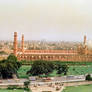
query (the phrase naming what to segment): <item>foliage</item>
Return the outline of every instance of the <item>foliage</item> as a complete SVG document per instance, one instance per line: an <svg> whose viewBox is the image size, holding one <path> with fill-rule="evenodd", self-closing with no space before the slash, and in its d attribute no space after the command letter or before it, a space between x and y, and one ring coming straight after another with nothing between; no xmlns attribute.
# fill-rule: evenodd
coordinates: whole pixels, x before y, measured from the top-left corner
<svg viewBox="0 0 92 92"><path fill-rule="evenodd" d="M52 72L54 68L54 64L52 62L40 60L41 61L34 61L34 64L33 62L31 69L26 73L28 74L32 74L33 76L37 75L46 74L44 75L51 73Z"/></svg>
<svg viewBox="0 0 92 92"><path fill-rule="evenodd" d="M17 57L12 54L10 54L7 59L8 61L15 62L17 61Z"/></svg>
<svg viewBox="0 0 92 92"><path fill-rule="evenodd" d="M48 61L44 61L40 60L41 61L35 61L32 65L31 69L27 72L27 74L31 74L32 76L41 75L47 75L53 72L53 70L57 70L57 74L62 74L63 72L65 76L66 75L68 71L68 66L67 65L63 65L59 63L56 63Z"/></svg>
<svg viewBox="0 0 92 92"><path fill-rule="evenodd" d="M31 92L31 90L29 88L26 88L26 87L23 88L23 87L20 87L16 85L10 85L8 87L7 90L14 90L15 88L17 90L19 89L19 90L25 90L25 92ZM23 92L24 92L24 91Z"/></svg>
<svg viewBox="0 0 92 92"><path fill-rule="evenodd" d="M21 89L12 89L14 90L10 89L0 89L0 92L31 92L33 91L28 91L23 88Z"/></svg>
<svg viewBox="0 0 92 92"><path fill-rule="evenodd" d="M25 88L29 88L28 87L30 83L30 81L25 81L24 84Z"/></svg>
<svg viewBox="0 0 92 92"><path fill-rule="evenodd" d="M86 76L86 80L91 81L92 81L92 78L90 74L89 74L87 75Z"/></svg>
<svg viewBox="0 0 92 92"><path fill-rule="evenodd" d="M67 75L68 69L69 67L66 65L58 65L57 72L57 74L61 74L64 73L64 75Z"/></svg>
<svg viewBox="0 0 92 92"><path fill-rule="evenodd" d="M16 89L24 89L20 87L15 85L9 85L7 89L11 90Z"/></svg>
<svg viewBox="0 0 92 92"><path fill-rule="evenodd" d="M17 74L17 71L21 65L21 63L17 61L17 59L14 55L10 55L6 60L2 60L0 63L0 77L7 79L5 78L12 78L13 76L13 74Z"/></svg>

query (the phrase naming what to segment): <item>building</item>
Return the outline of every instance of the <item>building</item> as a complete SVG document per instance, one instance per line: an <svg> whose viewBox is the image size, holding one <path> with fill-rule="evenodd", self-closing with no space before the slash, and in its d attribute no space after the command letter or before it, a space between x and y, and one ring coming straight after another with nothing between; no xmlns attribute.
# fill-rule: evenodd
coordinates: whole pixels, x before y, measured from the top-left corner
<svg viewBox="0 0 92 92"><path fill-rule="evenodd" d="M14 52L13 52L16 57L17 55L18 60L21 60L19 61L24 60L30 61L39 60L44 60L57 61L55 60L64 61L76 61L74 62L79 61L92 61L92 54L90 54L89 55L89 51L91 53L91 51L88 50L86 43L86 36L84 36L84 40L83 44L79 46L77 50L71 50L73 49L69 50L25 50L24 47L24 35L22 35L21 43L21 47L19 48L18 48L17 33L18 32L14 32Z"/></svg>

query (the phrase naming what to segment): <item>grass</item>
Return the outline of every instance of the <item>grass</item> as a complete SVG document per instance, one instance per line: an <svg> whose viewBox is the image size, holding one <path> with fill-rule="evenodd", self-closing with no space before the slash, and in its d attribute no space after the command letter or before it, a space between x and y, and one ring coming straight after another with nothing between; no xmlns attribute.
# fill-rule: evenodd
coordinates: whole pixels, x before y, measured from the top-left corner
<svg viewBox="0 0 92 92"><path fill-rule="evenodd" d="M4 89L0 89L0 92L25 92L23 89L18 89L14 90ZM29 91L25 91L27 92Z"/></svg>
<svg viewBox="0 0 92 92"><path fill-rule="evenodd" d="M28 78L28 75L26 73L29 69L30 71L31 66L23 65L23 67L22 65L18 71L18 74L19 78Z"/></svg>
<svg viewBox="0 0 92 92"><path fill-rule="evenodd" d="M83 66L69 66L69 69L67 75L78 75L91 74L92 72L92 66L91 65L89 66L85 66L81 65ZM55 69L50 75L49 73L49 77L62 76L64 75L62 74L57 74L57 71Z"/></svg>
<svg viewBox="0 0 92 92"><path fill-rule="evenodd" d="M92 85L82 85L80 86L76 86L72 87L74 86L70 87L66 87L62 92L92 92Z"/></svg>
<svg viewBox="0 0 92 92"><path fill-rule="evenodd" d="M87 73L91 74L92 72L92 65L88 65L86 66L83 65L79 66L69 66L69 69L67 75L80 75L89 74ZM29 69L30 71L31 66L23 65L18 71L19 78L28 78L29 77L26 73ZM50 74L47 76L51 77L58 76L62 76L64 74L59 74L61 75L57 74L57 71L55 70Z"/></svg>
<svg viewBox="0 0 92 92"><path fill-rule="evenodd" d="M87 74L90 73L88 74L92 73L92 66L91 65L89 66L85 66L81 65L83 66L70 66L68 73L68 75L80 75Z"/></svg>

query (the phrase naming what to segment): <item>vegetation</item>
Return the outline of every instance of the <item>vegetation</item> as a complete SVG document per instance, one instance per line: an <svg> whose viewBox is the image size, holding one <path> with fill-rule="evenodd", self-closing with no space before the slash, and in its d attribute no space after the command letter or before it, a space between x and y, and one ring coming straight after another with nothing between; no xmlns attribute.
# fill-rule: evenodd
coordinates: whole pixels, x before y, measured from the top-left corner
<svg viewBox="0 0 92 92"><path fill-rule="evenodd" d="M0 77L5 79L8 78L13 78L13 74L17 75L17 70L20 68L21 64L21 63L17 61L17 58L13 55L11 54L6 60L2 60L0 63Z"/></svg>
<svg viewBox="0 0 92 92"><path fill-rule="evenodd" d="M14 90L10 89L0 89L0 92L32 92L30 91L26 91L23 89L12 89Z"/></svg>
<svg viewBox="0 0 92 92"><path fill-rule="evenodd" d="M52 70L56 70L57 72L57 74L62 74L63 72L65 76L66 75L68 71L68 66L66 65L64 65L56 63L53 62L40 60L41 61L37 61L33 62L31 69L27 72L27 74L31 74L32 76L43 75L48 75L54 71Z"/></svg>
<svg viewBox="0 0 92 92"><path fill-rule="evenodd" d="M18 89L24 89L20 87L19 86L13 85L11 85L13 86L9 85L7 89L9 90Z"/></svg>
<svg viewBox="0 0 92 92"><path fill-rule="evenodd" d="M25 90L22 92L31 92L31 91L28 87L30 82L29 81L25 81L27 82L24 82L24 87L19 87L18 85L14 85L10 86L12 85L8 86L7 90Z"/></svg>
<svg viewBox="0 0 92 92"><path fill-rule="evenodd" d="M35 61L32 65L31 69L26 73L29 74L34 75L32 76L44 74L47 75L52 72L54 68L54 64L53 63L48 61L44 61L40 60L41 61Z"/></svg>
<svg viewBox="0 0 92 92"><path fill-rule="evenodd" d="M67 87L61 92L92 92L92 85L80 85L82 86L77 86Z"/></svg>
<svg viewBox="0 0 92 92"><path fill-rule="evenodd" d="M86 76L86 80L91 81L92 81L92 78L90 74L89 74L87 75Z"/></svg>
<svg viewBox="0 0 92 92"><path fill-rule="evenodd" d="M92 65L85 65L87 66L83 65L77 65L79 66L76 65L72 65L74 66L69 66L68 70L67 75L78 75L91 74L92 72ZM27 78L31 75L27 75L26 72L30 70L31 66L29 65L24 65L19 68L17 73L18 73L19 78ZM65 73L58 74L56 69L54 69L53 72L48 74L48 77L61 76L65 75L63 74Z"/></svg>
<svg viewBox="0 0 92 92"><path fill-rule="evenodd" d="M26 65L22 65L18 70L17 73L19 78L28 78L30 76L25 73L30 70L30 66Z"/></svg>
<svg viewBox="0 0 92 92"><path fill-rule="evenodd" d="M59 65L57 70L57 74L61 74L64 73L64 75L67 75L68 69L69 67L66 65Z"/></svg>
<svg viewBox="0 0 92 92"><path fill-rule="evenodd" d="M83 65L92 65L92 62L83 61L85 62L79 61L81 62L77 61L76 62L74 61L75 62L71 61L49 61L51 62L60 64L65 65L70 65L68 66L73 65L80 65L78 66ZM34 61L29 61L23 60L19 62L23 63L21 64L24 65L32 65ZM43 59L43 61L44 61L44 60Z"/></svg>
<svg viewBox="0 0 92 92"><path fill-rule="evenodd" d="M28 91L30 91L29 87L30 81L25 81L24 84L24 89Z"/></svg>

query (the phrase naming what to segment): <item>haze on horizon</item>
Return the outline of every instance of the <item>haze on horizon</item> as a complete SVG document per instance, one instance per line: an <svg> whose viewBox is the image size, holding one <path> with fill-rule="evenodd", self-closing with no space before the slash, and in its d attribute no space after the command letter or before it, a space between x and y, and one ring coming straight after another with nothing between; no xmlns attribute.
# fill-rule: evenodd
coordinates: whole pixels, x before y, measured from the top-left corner
<svg viewBox="0 0 92 92"><path fill-rule="evenodd" d="M78 41L83 40L83 36L87 34L87 38L92 40L92 35L91 37L92 31L92 0L0 0L0 40L13 40L13 34L15 31L18 32L19 39L21 39L21 34L24 34L25 38L25 40L39 40L43 39L55 41L65 40L66 41Z"/></svg>

